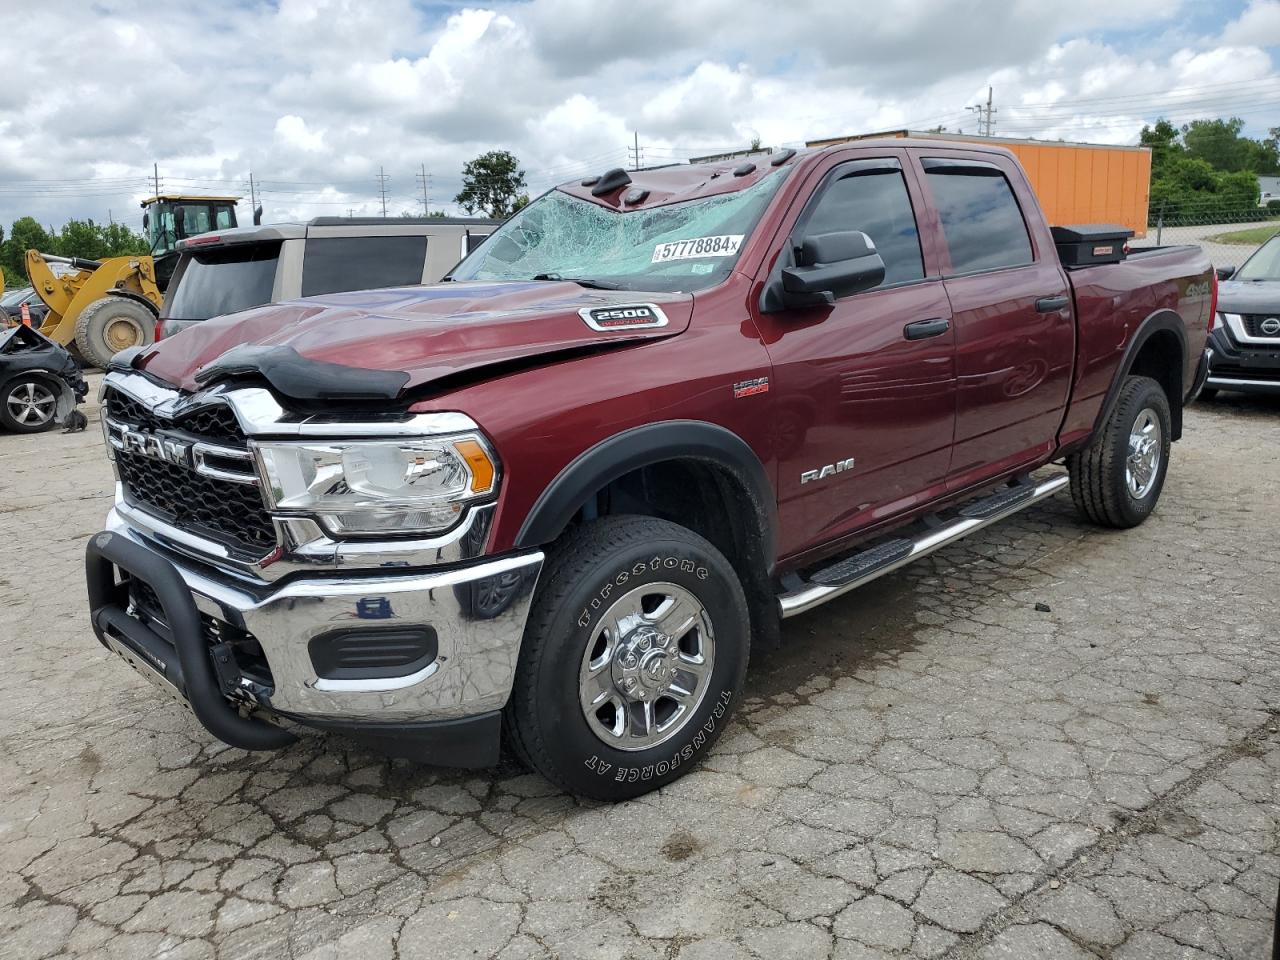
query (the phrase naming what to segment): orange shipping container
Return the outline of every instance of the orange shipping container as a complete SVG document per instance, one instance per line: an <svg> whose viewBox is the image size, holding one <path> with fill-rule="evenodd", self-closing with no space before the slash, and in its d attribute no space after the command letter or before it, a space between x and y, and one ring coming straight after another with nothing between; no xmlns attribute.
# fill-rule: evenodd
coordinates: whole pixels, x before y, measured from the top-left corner
<svg viewBox="0 0 1280 960"><path fill-rule="evenodd" d="M809 141L806 146L821 147L855 140L887 137L942 140L991 144L1007 148L1020 159L1050 225L1101 223L1120 224L1134 231L1135 237L1144 237L1147 229L1151 170L1151 153L1148 147L1118 146L922 132L900 130L881 133Z"/></svg>

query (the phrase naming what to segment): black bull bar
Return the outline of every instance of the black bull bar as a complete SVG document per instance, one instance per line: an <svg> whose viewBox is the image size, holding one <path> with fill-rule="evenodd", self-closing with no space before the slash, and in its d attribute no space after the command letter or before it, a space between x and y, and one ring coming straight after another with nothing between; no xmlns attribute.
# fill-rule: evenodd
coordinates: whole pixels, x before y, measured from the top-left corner
<svg viewBox="0 0 1280 960"><path fill-rule="evenodd" d="M218 679L198 611L188 587L173 564L160 555L118 534L103 532L91 537L86 550L86 576L92 628L104 647L125 655L124 647L163 683L185 700L198 720L212 735L232 746L247 750L275 750L297 740L292 733L262 720L243 716L224 695ZM172 643L128 612L127 584L116 580L115 567L152 588L158 599Z"/></svg>

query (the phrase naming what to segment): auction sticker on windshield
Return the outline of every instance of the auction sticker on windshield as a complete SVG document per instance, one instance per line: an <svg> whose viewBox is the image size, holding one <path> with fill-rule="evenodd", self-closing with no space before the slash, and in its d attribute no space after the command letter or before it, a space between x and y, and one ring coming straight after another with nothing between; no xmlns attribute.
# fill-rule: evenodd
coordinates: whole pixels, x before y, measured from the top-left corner
<svg viewBox="0 0 1280 960"><path fill-rule="evenodd" d="M655 263L694 258L729 256L737 253L745 235L721 235L696 238L657 244L654 250L651 262Z"/></svg>

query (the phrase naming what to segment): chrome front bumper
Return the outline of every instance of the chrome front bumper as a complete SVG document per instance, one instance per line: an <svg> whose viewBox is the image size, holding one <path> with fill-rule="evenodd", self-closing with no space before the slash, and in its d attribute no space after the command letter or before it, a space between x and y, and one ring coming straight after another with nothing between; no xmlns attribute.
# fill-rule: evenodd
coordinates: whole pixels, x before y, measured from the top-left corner
<svg viewBox="0 0 1280 960"><path fill-rule="evenodd" d="M270 669L274 688L265 706L273 712L301 720L385 723L449 720L498 711L510 694L527 614L544 557L539 550L469 564L393 575L386 567L362 572L334 570L329 576L301 576L278 583L249 583L163 547L131 527L118 509L108 515L107 531L162 555L176 569L200 613L252 634L261 646ZM439 638L436 661L406 676L372 679L327 679L318 675L309 653L310 640L339 628L430 626Z"/></svg>

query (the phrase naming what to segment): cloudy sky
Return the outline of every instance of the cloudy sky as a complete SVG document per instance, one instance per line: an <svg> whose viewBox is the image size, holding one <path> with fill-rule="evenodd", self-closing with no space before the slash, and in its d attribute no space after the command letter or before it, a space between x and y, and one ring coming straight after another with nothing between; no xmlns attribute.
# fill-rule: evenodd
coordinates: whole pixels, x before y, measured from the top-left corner
<svg viewBox="0 0 1280 960"><path fill-rule="evenodd" d="M514 150L535 193L575 176L626 163L637 131L645 164L675 162L700 153L746 147L756 136L766 145L798 145L807 139L900 127L976 130L971 106L994 86L998 134L1134 144L1145 120L1237 115L1255 136L1280 123L1280 0L897 0L889 6L827 0L554 0L469 5L398 0L291 0L234 3L0 0L0 23L8 65L0 83L0 226L26 213L55 226L69 218L122 219L138 229L153 162L165 190L246 193L249 170L262 185L267 221L381 211L376 174L386 169L389 214L422 209L418 173L425 166L431 207L454 212L462 162L492 147Z"/></svg>

